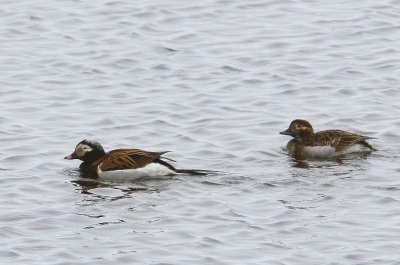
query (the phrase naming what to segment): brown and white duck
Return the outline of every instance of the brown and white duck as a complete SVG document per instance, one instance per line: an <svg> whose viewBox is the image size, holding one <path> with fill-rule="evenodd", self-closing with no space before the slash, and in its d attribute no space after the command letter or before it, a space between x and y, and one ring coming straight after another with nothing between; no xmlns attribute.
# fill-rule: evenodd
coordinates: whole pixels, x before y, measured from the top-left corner
<svg viewBox="0 0 400 265"><path fill-rule="evenodd" d="M298 159L318 158L323 159L330 158L351 153L362 152L370 152L376 150L365 140L374 139L374 137L364 136L341 130L327 130L314 133L312 125L306 120L297 119L292 121L288 129L284 131L280 132L280 134L288 135L294 138L288 142L287 147L289 153Z"/></svg>
<svg viewBox="0 0 400 265"><path fill-rule="evenodd" d="M63 158L68 160L79 159L83 161L79 167L82 172L87 175L104 179L122 180L126 179L133 180L145 177L150 177L180 174L204 175L211 171L200 170L178 169L164 160L175 161L161 156L168 152L150 152L139 149L116 149L106 153L103 148L98 142L90 140L83 140L77 144L73 153Z"/></svg>

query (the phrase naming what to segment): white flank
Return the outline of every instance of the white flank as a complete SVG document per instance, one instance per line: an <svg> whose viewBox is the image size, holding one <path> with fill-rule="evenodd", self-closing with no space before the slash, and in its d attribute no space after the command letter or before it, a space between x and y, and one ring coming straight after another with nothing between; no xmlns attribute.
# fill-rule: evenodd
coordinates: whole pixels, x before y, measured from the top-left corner
<svg viewBox="0 0 400 265"><path fill-rule="evenodd" d="M342 151L338 152L336 152L334 156L346 155L347 154L354 153L371 152L371 150L370 148L365 146L361 144L355 144Z"/></svg>
<svg viewBox="0 0 400 265"><path fill-rule="evenodd" d="M358 152L366 152L371 151L369 148L364 146L360 144L355 144L342 151L336 152L334 147L328 146L322 146L306 147L305 150L308 158L330 158L334 157L348 154Z"/></svg>
<svg viewBox="0 0 400 265"><path fill-rule="evenodd" d="M167 167L157 163L151 163L142 168L121 170L105 171L104 172L100 170L100 167L98 167L98 175L101 180L117 182L128 182L147 177L155 177L178 174L172 170Z"/></svg>
<svg viewBox="0 0 400 265"><path fill-rule="evenodd" d="M335 148L330 146L314 146L312 147L305 147L306 156L310 158L329 158L334 156L335 152Z"/></svg>

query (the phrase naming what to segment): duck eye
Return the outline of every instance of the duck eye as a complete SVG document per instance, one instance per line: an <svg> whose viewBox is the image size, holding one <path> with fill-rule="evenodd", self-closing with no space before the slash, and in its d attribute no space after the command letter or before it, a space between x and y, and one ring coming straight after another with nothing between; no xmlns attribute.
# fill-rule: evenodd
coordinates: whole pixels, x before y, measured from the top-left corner
<svg viewBox="0 0 400 265"><path fill-rule="evenodd" d="M89 146L85 145L83 145L82 148L82 150L86 152L90 152L92 150Z"/></svg>

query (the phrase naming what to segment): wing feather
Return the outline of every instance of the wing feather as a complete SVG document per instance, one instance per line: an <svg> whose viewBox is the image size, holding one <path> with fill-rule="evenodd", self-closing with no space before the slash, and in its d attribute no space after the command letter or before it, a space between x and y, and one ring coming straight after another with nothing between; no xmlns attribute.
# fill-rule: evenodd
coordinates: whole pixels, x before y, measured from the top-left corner
<svg viewBox="0 0 400 265"><path fill-rule="evenodd" d="M321 145L325 145L327 144L335 148L337 150L335 151L340 151L344 150L357 143L365 143L366 140L371 139L371 137L364 136L344 131L338 130L330 130L328 131L323 131L315 134L316 136L316 140L317 144L322 143Z"/></svg>
<svg viewBox="0 0 400 265"><path fill-rule="evenodd" d="M141 168L147 165L160 157L160 156L166 152L150 152L139 149L118 149L109 152L108 156L101 162L99 166L101 171L119 170L128 169L134 169Z"/></svg>

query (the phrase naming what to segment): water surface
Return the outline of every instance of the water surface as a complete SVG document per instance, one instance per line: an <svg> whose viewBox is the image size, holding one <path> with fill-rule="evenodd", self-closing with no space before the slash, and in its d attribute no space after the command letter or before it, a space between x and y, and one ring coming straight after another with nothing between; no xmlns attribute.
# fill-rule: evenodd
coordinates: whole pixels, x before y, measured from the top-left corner
<svg viewBox="0 0 400 265"><path fill-rule="evenodd" d="M221 1L92 1L64 0L60 1L2 1L0 39L1 72L0 83L0 168L1 236L0 261L5 264L258 264L399 264L400 207L398 159L400 115L399 98L400 37L398 23L399 1L364 1L351 3L347 1ZM132 147L155 151L169 150L176 167L218 170L220 174L198 177L184 175L129 183L105 183L80 179L76 169L80 163L62 160L84 138L98 140L107 149ZM295 118L309 119L316 130L341 129L376 137L371 144L379 150L368 156L350 157L338 160L301 162L293 160L283 149L289 138L278 134Z"/></svg>

